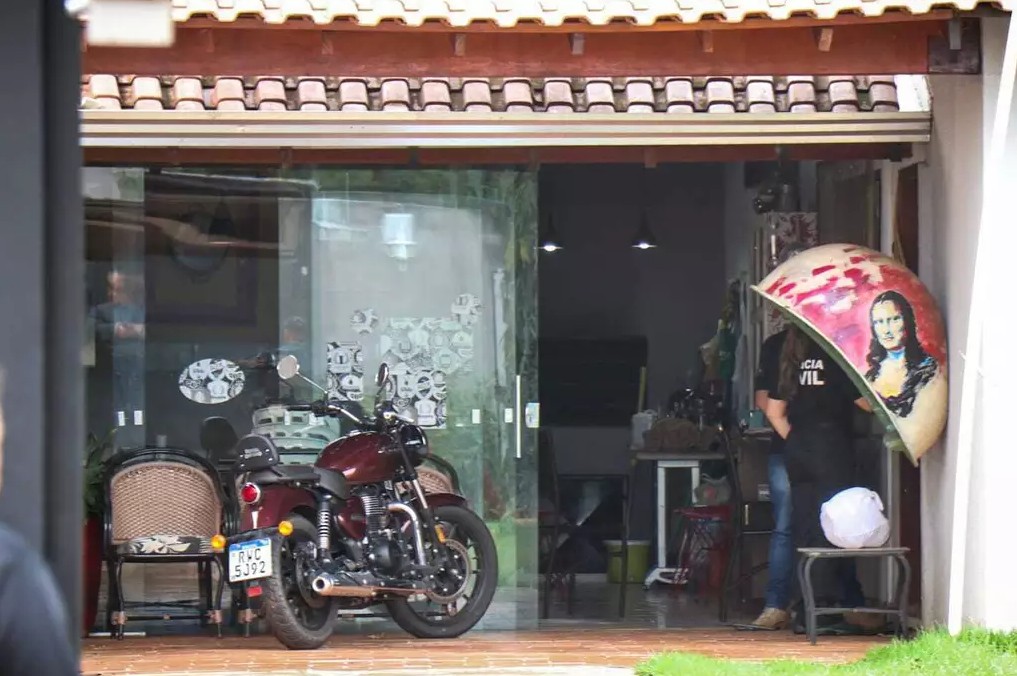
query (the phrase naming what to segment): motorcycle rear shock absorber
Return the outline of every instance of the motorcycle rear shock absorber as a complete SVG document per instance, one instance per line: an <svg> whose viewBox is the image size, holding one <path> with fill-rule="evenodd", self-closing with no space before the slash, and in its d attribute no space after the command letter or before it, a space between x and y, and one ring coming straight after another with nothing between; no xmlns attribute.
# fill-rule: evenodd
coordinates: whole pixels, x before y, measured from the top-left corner
<svg viewBox="0 0 1017 676"><path fill-rule="evenodd" d="M317 532L319 556L324 560L330 560L331 540L331 506L329 498L325 497L319 503L317 517Z"/></svg>

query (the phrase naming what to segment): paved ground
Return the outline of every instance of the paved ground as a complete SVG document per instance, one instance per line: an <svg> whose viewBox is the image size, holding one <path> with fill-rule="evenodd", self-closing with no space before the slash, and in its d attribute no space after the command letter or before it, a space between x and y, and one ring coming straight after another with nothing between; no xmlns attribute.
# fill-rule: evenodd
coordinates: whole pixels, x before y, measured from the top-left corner
<svg viewBox="0 0 1017 676"><path fill-rule="evenodd" d="M127 638L122 641L99 638L86 640L83 649L83 671L86 676L165 674L237 675L242 674L273 674L279 676L324 676L330 674L387 676L391 674L497 676L612 676L631 673L632 666L656 652L678 650L735 659L756 660L790 657L829 662L847 662L858 658L880 639L848 638L826 638L810 647L803 637L787 633L749 633L723 629L600 629L545 628L538 632L477 632L449 641L420 641L395 632L371 635L339 635L318 651L296 652L285 650L271 637L217 639L203 636Z"/></svg>

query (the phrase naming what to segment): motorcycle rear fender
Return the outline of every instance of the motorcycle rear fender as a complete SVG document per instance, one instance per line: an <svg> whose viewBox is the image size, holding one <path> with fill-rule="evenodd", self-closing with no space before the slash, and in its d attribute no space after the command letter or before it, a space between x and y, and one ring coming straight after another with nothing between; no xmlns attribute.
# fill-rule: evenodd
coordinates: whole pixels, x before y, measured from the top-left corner
<svg viewBox="0 0 1017 676"><path fill-rule="evenodd" d="M261 502L244 510L241 524L242 530L249 530L255 527L260 528L275 526L293 512L301 513L314 523L314 516L317 510L317 502L313 493L306 489L282 485L263 487ZM257 512L257 524L253 524L253 512Z"/></svg>

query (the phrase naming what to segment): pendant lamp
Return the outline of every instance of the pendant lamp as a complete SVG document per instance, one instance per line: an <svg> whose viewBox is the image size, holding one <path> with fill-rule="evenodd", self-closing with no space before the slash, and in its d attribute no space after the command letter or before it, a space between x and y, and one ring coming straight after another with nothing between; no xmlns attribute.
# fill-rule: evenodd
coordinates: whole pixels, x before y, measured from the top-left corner
<svg viewBox="0 0 1017 676"><path fill-rule="evenodd" d="M640 226L631 244L632 248L642 250L647 250L657 248L657 241L649 226L645 211L641 214Z"/></svg>
<svg viewBox="0 0 1017 676"><path fill-rule="evenodd" d="M555 230L553 222L553 217L549 214L547 220L547 227L543 237L540 242L539 247L543 252L550 254L563 249L561 241Z"/></svg>

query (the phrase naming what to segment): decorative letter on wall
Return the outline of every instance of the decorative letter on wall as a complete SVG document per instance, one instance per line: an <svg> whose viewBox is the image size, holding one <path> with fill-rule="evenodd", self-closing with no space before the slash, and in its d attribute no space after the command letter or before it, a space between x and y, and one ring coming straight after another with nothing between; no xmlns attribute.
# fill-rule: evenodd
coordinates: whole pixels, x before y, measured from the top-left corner
<svg viewBox="0 0 1017 676"><path fill-rule="evenodd" d="M377 334L377 352L382 362L389 364L395 385L393 403L399 412L413 416L422 427L445 428L447 420L446 409L448 378L456 373L473 371L474 331L481 307L479 299L471 294L460 294L450 306L450 316L438 318L401 317L382 320L374 309L357 310L351 317L351 327L364 340ZM328 388L331 395L343 400L360 401L364 395L364 343L359 341L328 343Z"/></svg>

